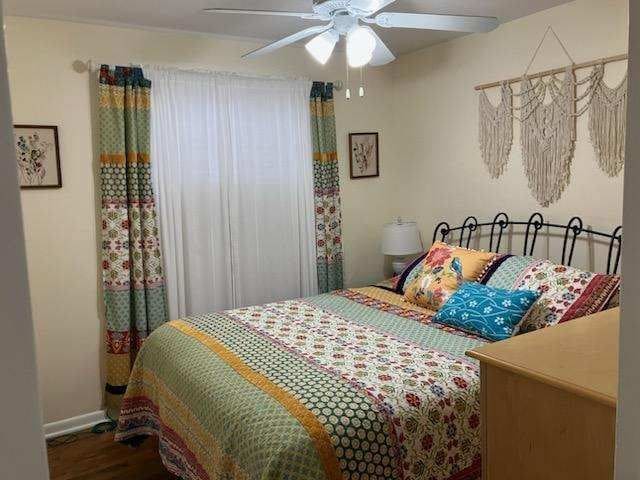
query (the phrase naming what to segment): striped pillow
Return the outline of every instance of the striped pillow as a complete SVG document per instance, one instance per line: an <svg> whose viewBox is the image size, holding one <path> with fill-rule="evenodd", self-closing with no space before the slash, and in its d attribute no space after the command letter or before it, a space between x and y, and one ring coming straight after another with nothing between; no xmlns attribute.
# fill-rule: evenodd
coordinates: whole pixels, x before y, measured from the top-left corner
<svg viewBox="0 0 640 480"><path fill-rule="evenodd" d="M616 275L609 275L586 272L576 268L556 264L548 260L539 260L529 257L504 255L495 259L485 270L479 278L480 283L497 288L538 291L541 296L528 313L520 327L521 332L532 331L598 312L606 308L609 301L618 291L620 283L620 277Z"/></svg>
<svg viewBox="0 0 640 480"><path fill-rule="evenodd" d="M395 288L395 292L402 295L405 293L405 288L419 275L422 270L424 260L428 252L424 252L408 264L398 278Z"/></svg>

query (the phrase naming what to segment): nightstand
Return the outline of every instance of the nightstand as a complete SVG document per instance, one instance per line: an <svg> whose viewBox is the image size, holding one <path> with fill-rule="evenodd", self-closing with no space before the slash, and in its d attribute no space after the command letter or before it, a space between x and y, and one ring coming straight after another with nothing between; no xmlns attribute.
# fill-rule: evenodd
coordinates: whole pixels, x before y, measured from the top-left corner
<svg viewBox="0 0 640 480"><path fill-rule="evenodd" d="M474 349L466 354L481 361L481 396L483 480L601 480L612 479L614 470L615 427L618 378L619 309L613 309L552 327Z"/></svg>

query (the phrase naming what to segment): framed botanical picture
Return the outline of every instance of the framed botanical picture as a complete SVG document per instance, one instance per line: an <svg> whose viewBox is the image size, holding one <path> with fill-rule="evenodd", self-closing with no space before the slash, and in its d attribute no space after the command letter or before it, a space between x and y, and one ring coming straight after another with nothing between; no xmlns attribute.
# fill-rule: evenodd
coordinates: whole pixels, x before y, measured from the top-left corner
<svg viewBox="0 0 640 480"><path fill-rule="evenodd" d="M379 144L378 133L351 133L349 136L350 162L350 175L351 179L371 178L379 176Z"/></svg>
<svg viewBox="0 0 640 480"><path fill-rule="evenodd" d="M31 125L14 125L14 144L16 149L17 165L20 183L20 187L24 189L49 188L62 188L62 180L57 126Z"/></svg>

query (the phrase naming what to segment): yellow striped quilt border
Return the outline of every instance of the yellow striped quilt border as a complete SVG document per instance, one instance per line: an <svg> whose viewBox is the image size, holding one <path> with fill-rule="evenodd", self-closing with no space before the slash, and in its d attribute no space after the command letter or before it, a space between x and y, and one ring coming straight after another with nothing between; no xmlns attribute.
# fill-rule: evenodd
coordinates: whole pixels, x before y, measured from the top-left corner
<svg viewBox="0 0 640 480"><path fill-rule="evenodd" d="M321 423L306 407L287 391L279 387L264 376L250 368L237 356L214 338L200 331L184 321L179 320L169 323L172 327L197 340L216 354L240 375L276 400L294 416L307 431L315 446L326 473L328 480L339 480L343 478L341 470L332 445L331 439Z"/></svg>

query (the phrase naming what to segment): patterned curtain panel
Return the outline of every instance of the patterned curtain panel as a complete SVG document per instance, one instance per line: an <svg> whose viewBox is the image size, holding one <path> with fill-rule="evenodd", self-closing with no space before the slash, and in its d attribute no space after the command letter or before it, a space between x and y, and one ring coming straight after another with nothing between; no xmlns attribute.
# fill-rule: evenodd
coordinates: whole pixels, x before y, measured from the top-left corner
<svg viewBox="0 0 640 480"><path fill-rule="evenodd" d="M159 238L150 171L150 81L144 78L141 68L116 67L114 71L104 64L100 69L99 95L100 154L102 195L102 248L104 296L106 319L106 371L107 375L106 396L107 411L113 418L117 417L122 396L125 392L133 362L142 343L151 332L167 320L167 313Z"/></svg>
<svg viewBox="0 0 640 480"><path fill-rule="evenodd" d="M333 83L314 82L311 94L311 111L313 146L314 186L316 217L316 241L318 285L320 294L343 288L343 262L341 236L341 218L338 161L336 149L336 135L333 93Z"/></svg>

